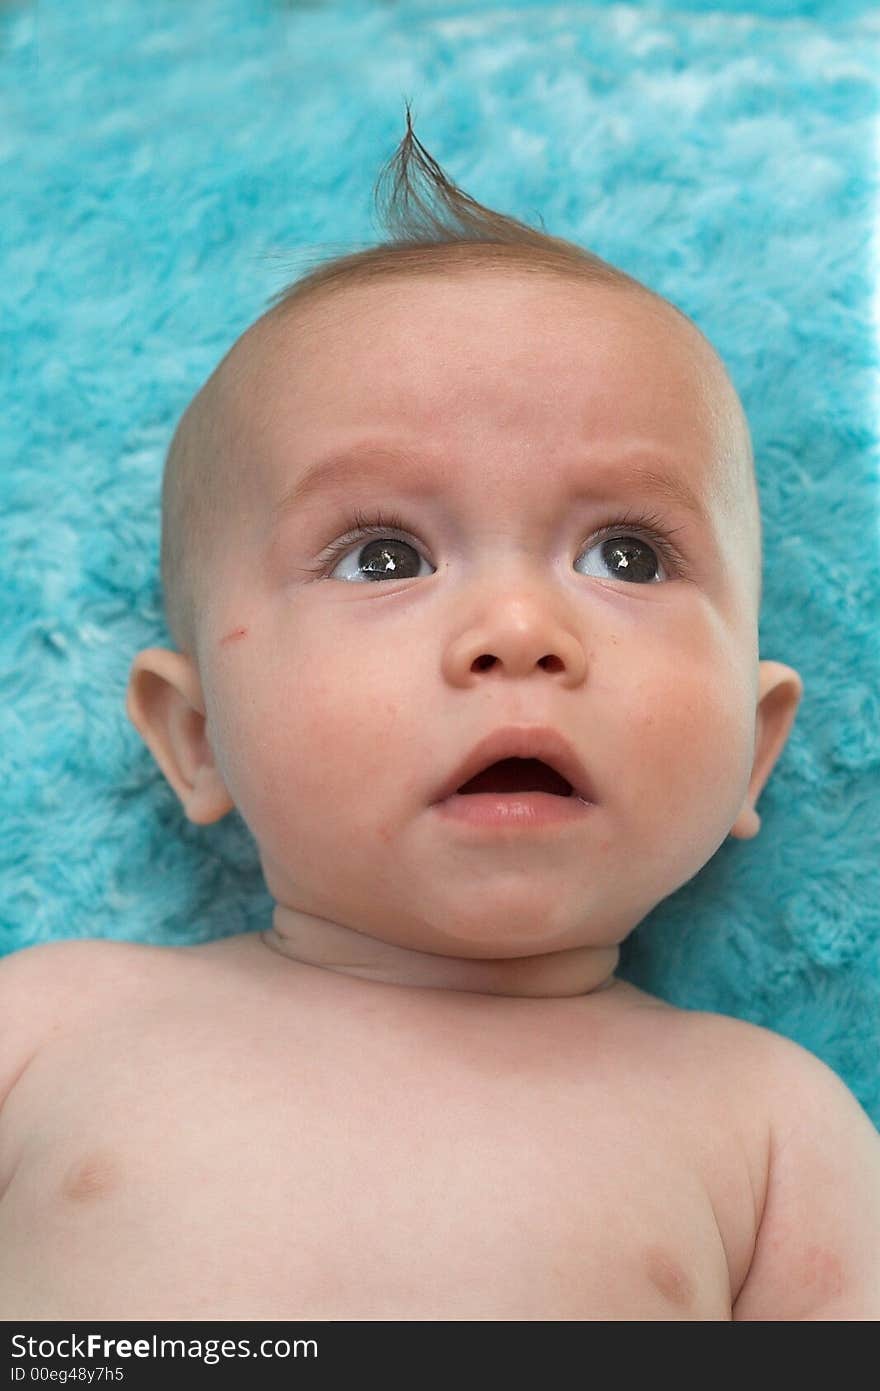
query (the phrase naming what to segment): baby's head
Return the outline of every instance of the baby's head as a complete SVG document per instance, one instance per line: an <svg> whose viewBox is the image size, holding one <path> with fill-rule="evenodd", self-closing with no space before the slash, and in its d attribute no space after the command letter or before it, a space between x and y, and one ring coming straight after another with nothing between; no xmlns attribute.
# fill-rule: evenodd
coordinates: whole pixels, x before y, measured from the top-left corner
<svg viewBox="0 0 880 1391"><path fill-rule="evenodd" d="M720 358L692 322L659 296L589 253L486 210L448 183L408 128L391 168L403 231L385 245L326 264L298 282L238 340L183 415L169 454L163 491L162 572L169 626L178 650L148 649L133 664L127 708L194 823L211 823L236 806L256 839L269 891L283 909L408 948L447 956L517 958L584 947L613 949L658 902L695 875L729 835L748 839L760 828L755 804L789 733L802 689L795 671L758 658L762 534L748 425ZM581 763L591 804L556 825L477 828L437 802L472 749L495 730L536 726L559 733ZM446 222L426 213L409 174L414 160L446 207Z"/></svg>

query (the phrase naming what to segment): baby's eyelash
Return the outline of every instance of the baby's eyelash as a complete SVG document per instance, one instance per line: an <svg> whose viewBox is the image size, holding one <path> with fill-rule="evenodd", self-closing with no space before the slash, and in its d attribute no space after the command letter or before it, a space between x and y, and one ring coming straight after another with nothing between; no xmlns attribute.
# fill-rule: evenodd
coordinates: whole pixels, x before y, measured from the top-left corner
<svg viewBox="0 0 880 1391"><path fill-rule="evenodd" d="M663 561L680 577L689 578L692 572L689 563L671 537L682 528L670 528L655 514L628 512L592 532L587 539L597 543L615 536L633 536L655 547ZM323 574L336 556L348 550L361 538L373 535L387 537L396 532L400 539L406 539L409 533L404 521L398 513L384 513L376 509L368 514L357 509L346 525L345 533L331 543L320 555L313 566L302 567L308 573Z"/></svg>
<svg viewBox="0 0 880 1391"><path fill-rule="evenodd" d="M627 511L620 517L601 527L588 538L594 542L600 542L615 536L630 535L649 543L677 576L684 579L690 579L693 573L691 565L679 547L672 539L682 528L671 528L656 514Z"/></svg>
<svg viewBox="0 0 880 1391"><path fill-rule="evenodd" d="M302 568L310 573L322 574L337 555L346 551L363 536L376 535L387 537L391 532L406 533L406 528L402 518L396 513L384 513L377 511L366 514L357 509L353 517L345 523L346 532L334 541L318 556L315 565Z"/></svg>

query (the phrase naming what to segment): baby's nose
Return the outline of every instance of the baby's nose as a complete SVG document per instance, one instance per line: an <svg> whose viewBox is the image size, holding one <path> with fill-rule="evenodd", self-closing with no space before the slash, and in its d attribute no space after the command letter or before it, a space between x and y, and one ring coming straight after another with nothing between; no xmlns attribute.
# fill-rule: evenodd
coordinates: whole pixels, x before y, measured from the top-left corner
<svg viewBox="0 0 880 1391"><path fill-rule="evenodd" d="M446 652L445 675L453 684L464 685L487 679L551 677L566 686L575 686L583 681L586 673L586 660L583 644L577 635L561 617L550 614L545 604L525 602L507 606L487 619L470 624L457 633Z"/></svg>

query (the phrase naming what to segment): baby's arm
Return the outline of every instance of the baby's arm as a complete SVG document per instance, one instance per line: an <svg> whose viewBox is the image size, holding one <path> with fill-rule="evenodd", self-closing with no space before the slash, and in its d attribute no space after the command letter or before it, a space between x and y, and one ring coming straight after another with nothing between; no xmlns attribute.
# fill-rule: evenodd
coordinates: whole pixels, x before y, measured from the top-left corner
<svg viewBox="0 0 880 1391"><path fill-rule="evenodd" d="M810 1052L780 1038L772 1060L773 1088L769 1169L766 1196L750 1269L732 1311L735 1320L793 1321L798 1320L880 1320L880 1136L863 1109L837 1076Z"/></svg>

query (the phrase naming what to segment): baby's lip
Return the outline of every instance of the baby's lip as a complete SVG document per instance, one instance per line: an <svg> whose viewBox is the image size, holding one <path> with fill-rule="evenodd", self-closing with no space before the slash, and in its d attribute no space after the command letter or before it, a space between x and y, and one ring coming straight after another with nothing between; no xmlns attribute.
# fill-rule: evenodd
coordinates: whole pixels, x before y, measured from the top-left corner
<svg viewBox="0 0 880 1391"><path fill-rule="evenodd" d="M508 758L537 759L549 764L570 783L576 796L586 802L594 803L596 798L586 771L572 745L557 731L549 727L529 726L510 726L494 731L482 739L442 785L434 798L434 802L440 802L455 794L460 787L495 762Z"/></svg>

